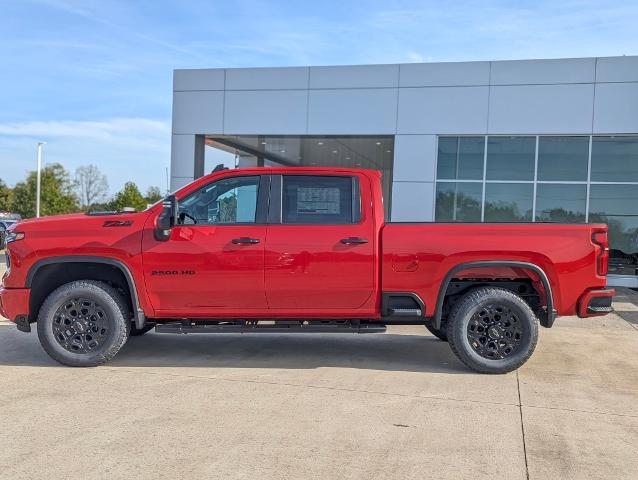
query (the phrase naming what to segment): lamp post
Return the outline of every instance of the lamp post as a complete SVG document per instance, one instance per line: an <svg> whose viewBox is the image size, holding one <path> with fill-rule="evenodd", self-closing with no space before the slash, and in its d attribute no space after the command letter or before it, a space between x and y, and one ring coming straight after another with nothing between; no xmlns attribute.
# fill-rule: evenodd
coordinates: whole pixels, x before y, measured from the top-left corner
<svg viewBox="0 0 638 480"><path fill-rule="evenodd" d="M38 142L37 147L37 171L36 194L36 218L40 218L40 207L41 185L41 175L42 153L43 147L47 142Z"/></svg>

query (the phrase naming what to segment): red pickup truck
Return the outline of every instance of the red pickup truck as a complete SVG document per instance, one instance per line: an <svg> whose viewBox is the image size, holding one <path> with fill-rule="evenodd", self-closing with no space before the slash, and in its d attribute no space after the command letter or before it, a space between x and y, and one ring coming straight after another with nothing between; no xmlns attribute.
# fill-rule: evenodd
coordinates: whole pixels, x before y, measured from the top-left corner
<svg viewBox="0 0 638 480"><path fill-rule="evenodd" d="M538 326L551 327L557 315L597 316L610 312L614 290L606 288L608 245L606 225L397 223L385 223L379 171L335 168L253 168L218 171L199 179L142 212L73 214L21 221L7 232L7 268L0 291L0 312L27 332L35 321L42 347L56 360L70 366L95 366L111 359L131 335L140 335L153 328L159 333L382 332L391 324L422 324L440 339L448 341L455 354L469 367L483 373L504 373L520 367L532 354L537 342Z"/></svg>

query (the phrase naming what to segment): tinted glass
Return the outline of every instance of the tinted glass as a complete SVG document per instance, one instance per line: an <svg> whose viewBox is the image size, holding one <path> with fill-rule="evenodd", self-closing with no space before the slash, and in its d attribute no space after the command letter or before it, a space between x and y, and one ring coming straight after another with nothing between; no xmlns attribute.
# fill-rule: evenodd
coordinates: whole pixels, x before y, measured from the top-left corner
<svg viewBox="0 0 638 480"><path fill-rule="evenodd" d="M438 182L436 186L436 206L435 221L444 221L479 222L481 219L481 209L482 183L470 183Z"/></svg>
<svg viewBox="0 0 638 480"><path fill-rule="evenodd" d="M600 222L607 223L609 227L610 249L629 254L638 252L638 185L590 185L590 207L589 222Z"/></svg>
<svg viewBox="0 0 638 480"><path fill-rule="evenodd" d="M488 137L486 177L489 180L533 180L534 176L535 150L535 137Z"/></svg>
<svg viewBox="0 0 638 480"><path fill-rule="evenodd" d="M586 185L560 184L537 184L536 213L536 221L540 221L564 223L574 223L585 222L586 199L587 189Z"/></svg>
<svg viewBox="0 0 638 480"><path fill-rule="evenodd" d="M533 184L498 184L486 184L485 201L485 213L484 218L486 222L528 222L532 220Z"/></svg>
<svg viewBox="0 0 638 480"><path fill-rule="evenodd" d="M237 177L229 178L210 183L183 199L179 203L179 208L178 224L222 224L251 223L255 222L259 176L251 176L249 177Z"/></svg>
<svg viewBox="0 0 638 480"><path fill-rule="evenodd" d="M619 181L623 182L632 181L638 181L638 137L593 137L592 145L591 176L591 181Z"/></svg>
<svg viewBox="0 0 638 480"><path fill-rule="evenodd" d="M282 222L286 224L345 224L358 222L360 203L359 194L354 192L356 184L352 177L322 176L283 176Z"/></svg>
<svg viewBox="0 0 638 480"><path fill-rule="evenodd" d="M484 150L484 137L441 137L439 140L439 148L437 160L437 178L442 179L480 180L483 176Z"/></svg>
<svg viewBox="0 0 638 480"><path fill-rule="evenodd" d="M538 166L538 180L559 181L587 181L587 174L589 150L589 137L539 137Z"/></svg>

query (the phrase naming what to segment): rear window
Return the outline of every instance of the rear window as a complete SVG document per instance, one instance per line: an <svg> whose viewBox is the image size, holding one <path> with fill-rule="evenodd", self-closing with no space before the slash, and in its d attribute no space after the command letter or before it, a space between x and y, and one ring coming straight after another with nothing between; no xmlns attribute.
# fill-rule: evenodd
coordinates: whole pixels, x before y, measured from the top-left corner
<svg viewBox="0 0 638 480"><path fill-rule="evenodd" d="M287 224L339 224L358 223L360 216L360 200L357 177L324 176L283 176L282 208L282 223Z"/></svg>

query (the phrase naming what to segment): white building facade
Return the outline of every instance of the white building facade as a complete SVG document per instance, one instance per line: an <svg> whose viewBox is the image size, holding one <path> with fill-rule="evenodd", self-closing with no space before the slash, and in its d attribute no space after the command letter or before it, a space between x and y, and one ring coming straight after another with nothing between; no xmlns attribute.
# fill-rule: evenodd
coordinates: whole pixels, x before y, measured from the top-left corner
<svg viewBox="0 0 638 480"><path fill-rule="evenodd" d="M174 71L171 170L171 188L175 189L208 172L219 160L229 165L323 165L375 168L383 172L386 209L391 221L536 222L607 222L611 228L613 284L638 287L638 72L638 57L621 57L451 63L273 68L179 70Z"/></svg>

